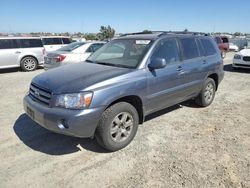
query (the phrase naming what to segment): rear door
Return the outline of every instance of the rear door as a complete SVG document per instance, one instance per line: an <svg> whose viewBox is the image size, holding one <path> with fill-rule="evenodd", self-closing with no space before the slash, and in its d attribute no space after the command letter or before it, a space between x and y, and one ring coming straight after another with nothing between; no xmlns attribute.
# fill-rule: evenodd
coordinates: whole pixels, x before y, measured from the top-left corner
<svg viewBox="0 0 250 188"><path fill-rule="evenodd" d="M182 53L183 61L182 69L184 73L181 82L183 94L183 100L188 99L196 95L200 90L201 86L203 82L204 69L203 65L204 61L204 56L200 54L203 53L199 50L197 41L195 37L182 37L184 38L179 38L179 42Z"/></svg>
<svg viewBox="0 0 250 188"><path fill-rule="evenodd" d="M149 60L150 61L157 58L163 58L167 61L167 66L161 69L151 70L148 69L147 76L147 113L150 113L177 103L180 99L181 93L180 82L180 78L182 75L180 68L182 64L179 57L179 52L177 43L176 39L162 39L157 45L152 55Z"/></svg>
<svg viewBox="0 0 250 188"><path fill-rule="evenodd" d="M5 67L15 67L19 66L18 59L19 56L21 52L21 49L19 48L19 44L17 39L0 39L0 67L4 68Z"/></svg>

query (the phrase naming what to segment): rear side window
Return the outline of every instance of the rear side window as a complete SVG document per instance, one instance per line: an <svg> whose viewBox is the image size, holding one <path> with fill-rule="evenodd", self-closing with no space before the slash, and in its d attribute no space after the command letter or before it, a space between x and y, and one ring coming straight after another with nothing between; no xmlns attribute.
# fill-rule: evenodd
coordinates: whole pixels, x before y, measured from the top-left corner
<svg viewBox="0 0 250 188"><path fill-rule="evenodd" d="M39 47L43 47L43 45L41 39L19 39L21 49L22 48L30 48Z"/></svg>
<svg viewBox="0 0 250 188"><path fill-rule="evenodd" d="M200 39L201 42L205 50L205 52L207 56L216 54L217 52L213 44L212 45L212 41L208 39L202 39L204 38Z"/></svg>
<svg viewBox="0 0 250 188"><path fill-rule="evenodd" d="M94 52L104 45L105 44L99 43L101 44L93 44L88 48L86 52L92 52L90 53Z"/></svg>
<svg viewBox="0 0 250 188"><path fill-rule="evenodd" d="M51 45L62 44L62 39L60 38L43 38L42 41L44 45Z"/></svg>
<svg viewBox="0 0 250 188"><path fill-rule="evenodd" d="M18 40L16 39L0 39L0 49L8 49L19 48Z"/></svg>
<svg viewBox="0 0 250 188"><path fill-rule="evenodd" d="M72 41L68 38L62 38L63 44L70 44L71 42Z"/></svg>
<svg viewBox="0 0 250 188"><path fill-rule="evenodd" d="M179 61L179 56L177 44L175 39L169 39L162 41L158 47L156 49L153 54L151 58L154 59L159 58L163 58L165 59L167 63L171 63Z"/></svg>
<svg viewBox="0 0 250 188"><path fill-rule="evenodd" d="M220 37L216 37L214 38L217 44L218 44L222 43L222 39Z"/></svg>
<svg viewBox="0 0 250 188"><path fill-rule="evenodd" d="M181 38L180 41L181 47L182 45L183 59L186 60L199 57L199 53L198 48L196 43L195 38Z"/></svg>

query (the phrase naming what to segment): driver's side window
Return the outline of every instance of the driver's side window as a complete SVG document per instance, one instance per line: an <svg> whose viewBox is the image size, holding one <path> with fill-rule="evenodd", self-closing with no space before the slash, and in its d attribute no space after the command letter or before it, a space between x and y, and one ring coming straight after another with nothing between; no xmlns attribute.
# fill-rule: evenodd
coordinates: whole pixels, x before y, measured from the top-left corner
<svg viewBox="0 0 250 188"><path fill-rule="evenodd" d="M168 40L164 40L160 41L158 45L153 53L152 57L150 58L153 59L161 58L165 59L167 64L168 64L180 61L179 60L179 56L177 43L175 39L166 39Z"/></svg>

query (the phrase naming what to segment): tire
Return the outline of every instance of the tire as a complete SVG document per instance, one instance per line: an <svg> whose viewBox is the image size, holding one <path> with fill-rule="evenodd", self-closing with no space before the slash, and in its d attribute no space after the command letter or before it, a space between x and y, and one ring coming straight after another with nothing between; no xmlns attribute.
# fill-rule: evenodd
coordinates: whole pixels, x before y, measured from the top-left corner
<svg viewBox="0 0 250 188"><path fill-rule="evenodd" d="M216 85L214 80L211 78L207 78L207 79L204 84L203 88L198 96L195 101L198 105L202 107L206 107L210 105L213 101L215 96L216 89Z"/></svg>
<svg viewBox="0 0 250 188"><path fill-rule="evenodd" d="M34 57L28 56L26 57L25 57L21 60L20 65L22 70L27 72L28 71L32 71L36 70L37 66L38 66L38 62L37 61Z"/></svg>
<svg viewBox="0 0 250 188"><path fill-rule="evenodd" d="M139 123L139 119L137 109L136 111L135 107L128 103L124 102L120 102L111 106L104 111L101 117L100 121L96 130L95 136L97 143L107 150L110 151L116 151L121 149L125 147L132 141L136 134L138 127Z"/></svg>

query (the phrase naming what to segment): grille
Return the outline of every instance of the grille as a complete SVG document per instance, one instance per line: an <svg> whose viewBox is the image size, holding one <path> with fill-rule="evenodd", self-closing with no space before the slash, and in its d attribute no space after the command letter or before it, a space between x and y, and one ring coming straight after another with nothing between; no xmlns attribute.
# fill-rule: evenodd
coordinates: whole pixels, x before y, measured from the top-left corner
<svg viewBox="0 0 250 188"><path fill-rule="evenodd" d="M250 56L244 56L243 59L245 61L250 61Z"/></svg>
<svg viewBox="0 0 250 188"><path fill-rule="evenodd" d="M30 86L30 90L29 93L32 99L40 103L44 104L48 106L50 105L51 95L52 95L51 91L48 90L40 87L32 83Z"/></svg>
<svg viewBox="0 0 250 188"><path fill-rule="evenodd" d="M234 64L237 66L246 67L250 67L250 65L240 64Z"/></svg>

